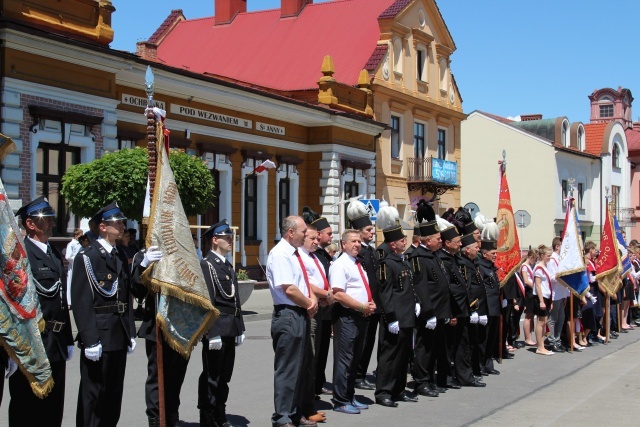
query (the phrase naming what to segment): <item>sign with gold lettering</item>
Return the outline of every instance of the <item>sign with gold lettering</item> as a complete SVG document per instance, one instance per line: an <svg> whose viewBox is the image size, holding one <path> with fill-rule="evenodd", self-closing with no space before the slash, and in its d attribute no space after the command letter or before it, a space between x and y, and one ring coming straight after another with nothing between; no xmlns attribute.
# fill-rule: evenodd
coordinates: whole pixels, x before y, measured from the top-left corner
<svg viewBox="0 0 640 427"><path fill-rule="evenodd" d="M252 121L250 120L240 118L194 108L175 104L171 104L170 112L174 114L201 119L227 125L248 129L252 129Z"/></svg>
<svg viewBox="0 0 640 427"><path fill-rule="evenodd" d="M285 128L283 127L273 125L260 122L256 122L256 130L263 132L271 133L280 135L284 136L285 134Z"/></svg>

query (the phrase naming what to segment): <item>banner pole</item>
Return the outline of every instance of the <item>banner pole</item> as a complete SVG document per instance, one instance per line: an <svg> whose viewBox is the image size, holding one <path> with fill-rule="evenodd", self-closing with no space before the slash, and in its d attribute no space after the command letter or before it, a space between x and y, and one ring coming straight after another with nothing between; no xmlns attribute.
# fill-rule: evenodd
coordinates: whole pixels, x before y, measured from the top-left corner
<svg viewBox="0 0 640 427"><path fill-rule="evenodd" d="M575 322L573 314L574 312L574 297L572 293L570 296L570 331L571 329L570 336L570 352L572 353L574 352L575 334Z"/></svg>
<svg viewBox="0 0 640 427"><path fill-rule="evenodd" d="M606 333L605 342L608 343L610 339L610 295L607 295L606 306L606 310L605 308L606 315L605 324L606 326L605 331Z"/></svg>

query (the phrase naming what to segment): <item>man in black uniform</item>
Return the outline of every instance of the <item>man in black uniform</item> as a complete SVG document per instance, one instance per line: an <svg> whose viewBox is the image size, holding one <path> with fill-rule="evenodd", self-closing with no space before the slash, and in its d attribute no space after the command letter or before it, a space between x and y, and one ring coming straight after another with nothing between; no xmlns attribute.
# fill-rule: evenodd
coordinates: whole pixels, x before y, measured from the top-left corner
<svg viewBox="0 0 640 427"><path fill-rule="evenodd" d="M420 229L419 225L414 226L414 227L412 239L412 244L405 250L404 254L406 258L410 257L414 250L415 250L419 247L421 242Z"/></svg>
<svg viewBox="0 0 640 427"><path fill-rule="evenodd" d="M435 398L441 392L446 392L445 388L436 385L446 383L446 377L449 370L449 360L447 356L445 331L446 323L452 318L449 285L449 274L435 254L442 246L441 236L435 220L421 223L422 246L412 254L411 261L413 272L414 288L421 306L421 311L416 328L416 340L414 352L414 359L411 372L416 384L416 393ZM438 379L435 374L437 363Z"/></svg>
<svg viewBox="0 0 640 427"><path fill-rule="evenodd" d="M73 340L66 294L67 270L63 265L62 256L56 248L48 243L55 225L55 213L45 197L39 197L20 208L17 212L26 231L25 245L42 312L45 327L41 334L42 341L52 370L53 388L43 400L34 395L27 379L19 369L9 379L9 389L11 398L9 406L9 422L10 426L26 425L49 426L61 426L64 409L66 362L71 359L73 352Z"/></svg>
<svg viewBox="0 0 640 427"><path fill-rule="evenodd" d="M130 291L130 275L125 261L116 254L115 241L122 236L125 227L124 222L126 218L115 201L98 211L92 219L99 234L98 238L87 247L82 249L74 259L72 278L72 302L74 317L78 332L78 345L81 350L80 367L81 374L76 419L76 425L88 426L117 425L120 416L127 352L132 352L135 347L135 327L133 319L132 297Z"/></svg>
<svg viewBox="0 0 640 427"><path fill-rule="evenodd" d="M454 364L452 384L477 387L484 387L485 384L475 379L471 368L471 354L469 344L468 328L470 323L469 304L466 282L459 268L459 252L461 244L461 238L453 225L441 231L443 246L437 254L447 269L451 278L450 287L453 318L447 331L447 341L449 345L450 357Z"/></svg>
<svg viewBox="0 0 640 427"><path fill-rule="evenodd" d="M470 316L469 333L469 340L471 355L471 366L475 381L481 379L481 372L479 360L478 337L478 324L481 318L486 325L487 315L486 290L478 266L478 253L480 249L475 235L472 232L462 237L461 244L461 256L458 260L459 269L465 281L466 287L468 292Z"/></svg>
<svg viewBox="0 0 640 427"><path fill-rule="evenodd" d="M236 273L226 256L233 248L233 233L225 219L211 226L204 234L204 239L210 239L211 249L200 263L212 303L220 312L218 319L203 338L202 357L203 370L199 378L198 395L198 407L200 411L200 425L204 427L232 427L226 417L226 403L229 393L229 385L234 367L236 346L242 345L245 336Z"/></svg>
<svg viewBox="0 0 640 427"><path fill-rule="evenodd" d="M379 258L375 251L371 245L373 241L375 233L375 229L371 221L367 210L363 203L358 200L351 201L346 215L350 218L352 228L358 230L360 234L361 244L357 257L364 269L366 273L373 300L377 307L374 313L369 316L369 321L361 352L361 357L358 366L355 387L360 389L371 390L375 390L375 384L367 380L366 376L375 344L376 335L380 321L380 315L381 311L378 296L378 274Z"/></svg>
<svg viewBox="0 0 640 427"><path fill-rule="evenodd" d="M413 287L411 270L403 255L406 245L406 239L399 225L383 230L385 239L391 250L390 254L380 261L379 276L379 297L382 308L382 325L380 329L379 348L379 362L378 366L375 396L377 403L384 406L397 407L397 401L414 402L418 400L416 395L405 390L407 382L407 366L410 356L416 316L420 309Z"/></svg>
<svg viewBox="0 0 640 427"><path fill-rule="evenodd" d="M487 312L488 318L484 326L484 322L481 318L478 328L478 341L480 364L481 370L483 375L493 374L497 376L500 372L494 368L493 358L497 356L498 334L498 329L500 318L501 307L500 296L500 287L496 272L497 270L494 264L497 252L497 242L493 240L483 240L481 243L481 256L478 261L481 276L485 286L487 305Z"/></svg>
<svg viewBox="0 0 640 427"><path fill-rule="evenodd" d="M146 412L150 427L160 427L160 413L158 383L158 362L156 333L157 293L148 290L141 280L141 275L149 264L162 259L162 254L155 245L146 250L142 250L135 255L132 264L132 271L133 293L136 298L143 301L144 307L141 325L137 335L145 340L145 350L147 358L147 377L145 383L145 396ZM162 350L164 382L164 399L166 426L174 427L179 425L179 418L180 394L189 361L177 352L163 339L162 344Z"/></svg>

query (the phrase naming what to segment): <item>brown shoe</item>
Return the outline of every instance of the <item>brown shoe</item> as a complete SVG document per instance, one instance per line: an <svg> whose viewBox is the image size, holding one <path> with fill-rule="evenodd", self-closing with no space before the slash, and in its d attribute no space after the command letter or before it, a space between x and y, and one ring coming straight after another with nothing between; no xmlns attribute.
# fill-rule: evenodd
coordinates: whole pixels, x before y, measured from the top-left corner
<svg viewBox="0 0 640 427"><path fill-rule="evenodd" d="M319 422L324 422L326 421L326 417L320 413L316 413L316 414L309 416L306 418L310 421L318 423Z"/></svg>
<svg viewBox="0 0 640 427"><path fill-rule="evenodd" d="M303 416L298 423L298 426L304 426L313 427L317 427L317 423L308 419L307 418Z"/></svg>

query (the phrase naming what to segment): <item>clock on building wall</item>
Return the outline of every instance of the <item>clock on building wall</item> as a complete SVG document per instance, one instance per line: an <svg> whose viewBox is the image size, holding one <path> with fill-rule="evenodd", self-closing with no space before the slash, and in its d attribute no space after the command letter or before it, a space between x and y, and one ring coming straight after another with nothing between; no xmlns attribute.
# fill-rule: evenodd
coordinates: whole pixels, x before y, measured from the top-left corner
<svg viewBox="0 0 640 427"><path fill-rule="evenodd" d="M387 52L382 68L382 75L384 79L385 80L389 80L390 75L389 64L389 55Z"/></svg>
<svg viewBox="0 0 640 427"><path fill-rule="evenodd" d="M453 88L453 87L450 83L449 92L449 100L451 104L453 104L455 100L455 96Z"/></svg>

